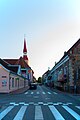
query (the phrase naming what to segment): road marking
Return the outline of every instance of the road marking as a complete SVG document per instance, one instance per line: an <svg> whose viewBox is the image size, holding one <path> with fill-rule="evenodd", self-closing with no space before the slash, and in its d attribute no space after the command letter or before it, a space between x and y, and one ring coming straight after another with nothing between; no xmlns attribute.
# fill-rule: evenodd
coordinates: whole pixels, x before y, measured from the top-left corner
<svg viewBox="0 0 80 120"><path fill-rule="evenodd" d="M43 104L44 106L45 103L40 101L40 102L35 103L33 102L25 103L27 102L18 102L20 103L11 102L8 104L16 106L21 105L25 105L34 104L32 105L37 104ZM47 102L46 104L50 105L54 104L52 105L61 105L66 106L71 104L73 103L68 103L56 102L58 103L51 102ZM38 96L34 96L35 99L40 97ZM80 109L80 106L77 107L76 105L76 107ZM51 99L49 98L44 98L47 99Z"/></svg>
<svg viewBox="0 0 80 120"><path fill-rule="evenodd" d="M54 94L58 94L59 93L53 92Z"/></svg>
<svg viewBox="0 0 80 120"><path fill-rule="evenodd" d="M40 94L38 91L37 94Z"/></svg>
<svg viewBox="0 0 80 120"><path fill-rule="evenodd" d="M53 105L53 103L52 102L48 102L48 105Z"/></svg>
<svg viewBox="0 0 80 120"><path fill-rule="evenodd" d="M24 106L28 106L30 104L24 103Z"/></svg>
<svg viewBox="0 0 80 120"><path fill-rule="evenodd" d="M26 103L23 102L19 102L20 105L24 105Z"/></svg>
<svg viewBox="0 0 80 120"><path fill-rule="evenodd" d="M50 105L49 108L51 111L56 120L65 120L55 107L52 105Z"/></svg>
<svg viewBox="0 0 80 120"><path fill-rule="evenodd" d="M6 115L8 115L6 114L12 110L14 106L9 106L9 107L4 110L4 111L0 113L0 120L2 120L2 118Z"/></svg>
<svg viewBox="0 0 80 120"><path fill-rule="evenodd" d="M57 102L58 105L62 104L62 102Z"/></svg>
<svg viewBox="0 0 80 120"><path fill-rule="evenodd" d="M45 103L42 105L47 106L48 106L48 103Z"/></svg>
<svg viewBox="0 0 80 120"><path fill-rule="evenodd" d="M44 120L41 108L41 106L35 106L35 120Z"/></svg>
<svg viewBox="0 0 80 120"><path fill-rule="evenodd" d="M38 102L39 105L43 105L43 102Z"/></svg>
<svg viewBox="0 0 80 120"><path fill-rule="evenodd" d="M42 105L46 106L47 104L47 108L48 106L53 115L55 119L56 120L65 120L65 118L61 115L60 111L58 111L54 105L54 103L50 102L46 103L40 102L37 103L31 102L28 104L27 104L23 102L22 102L18 103L23 105L21 106L20 107L20 108L18 112L17 111L16 115L13 120L22 120L24 116L26 110L28 106L29 105L34 105L35 107L35 119L33 120L44 120L43 116L44 118L43 113L41 107ZM80 120L80 115L78 114L66 105L67 106L62 105L60 106L62 107L71 115L77 120ZM13 112L11 111L14 107L14 105L12 106L10 106L6 108L6 109L1 112L0 113L0 120L4 119L4 117L6 117L9 112ZM79 109L80 109L80 106L74 106ZM57 105L59 105L59 103L61 104L61 102L60 102L59 101ZM24 106L23 104L21 103L24 103Z"/></svg>
<svg viewBox="0 0 80 120"><path fill-rule="evenodd" d="M71 114L75 119L80 120L80 115L77 114L77 113L67 106L62 106L65 110Z"/></svg>
<svg viewBox="0 0 80 120"><path fill-rule="evenodd" d="M49 91L48 94L51 94Z"/></svg>
<svg viewBox="0 0 80 120"><path fill-rule="evenodd" d="M33 105L35 103L33 102L29 102L30 105Z"/></svg>
<svg viewBox="0 0 80 120"><path fill-rule="evenodd" d="M62 105L69 105L73 103L71 103L65 103Z"/></svg>
<svg viewBox="0 0 80 120"><path fill-rule="evenodd" d="M53 105L62 105L64 103L60 102L56 102L58 103L53 103Z"/></svg>
<svg viewBox="0 0 80 120"><path fill-rule="evenodd" d="M58 94L59 93L53 92L54 94ZM47 94L44 92L42 92L42 94ZM49 94L51 94L51 92L46 92ZM26 94L28 94L28 92L23 93ZM31 92L31 94L34 94L34 92ZM38 91L37 94L40 94Z"/></svg>
<svg viewBox="0 0 80 120"><path fill-rule="evenodd" d="M34 102L28 102L30 103L22 102L17 103L13 102L8 103L11 105L17 106L18 105L24 105L29 104L27 105L32 104L34 105ZM60 105L66 106L71 104L73 103L68 103L56 102L58 103L51 102L47 102L47 104ZM46 104L45 103L40 101L41 102L37 102L37 104L40 103ZM39 96L34 96L34 98L39 98ZM51 99L49 98L44 98L47 99ZM76 107L77 107L77 106L76 105ZM79 107L79 106L78 105L78 107Z"/></svg>
<svg viewBox="0 0 80 120"><path fill-rule="evenodd" d="M33 94L33 92L30 93Z"/></svg>
<svg viewBox="0 0 80 120"><path fill-rule="evenodd" d="M20 105L14 102L10 102L10 106L11 105L17 106Z"/></svg>
<svg viewBox="0 0 80 120"><path fill-rule="evenodd" d="M27 106L22 106L17 114L13 120L22 120L23 117L26 110Z"/></svg>
<svg viewBox="0 0 80 120"><path fill-rule="evenodd" d="M28 94L28 92L25 92L25 94Z"/></svg>
<svg viewBox="0 0 80 120"><path fill-rule="evenodd" d="M42 92L42 94L47 94L44 92Z"/></svg>
<svg viewBox="0 0 80 120"><path fill-rule="evenodd" d="M60 105L57 103L53 103L53 105L58 106L56 105Z"/></svg>
<svg viewBox="0 0 80 120"><path fill-rule="evenodd" d="M10 102L10 105L14 105L16 103L14 102Z"/></svg>
<svg viewBox="0 0 80 120"><path fill-rule="evenodd" d="M80 106L75 106L79 109L80 109Z"/></svg>
<svg viewBox="0 0 80 120"><path fill-rule="evenodd" d="M34 103L35 106L39 105L37 104L39 103Z"/></svg>

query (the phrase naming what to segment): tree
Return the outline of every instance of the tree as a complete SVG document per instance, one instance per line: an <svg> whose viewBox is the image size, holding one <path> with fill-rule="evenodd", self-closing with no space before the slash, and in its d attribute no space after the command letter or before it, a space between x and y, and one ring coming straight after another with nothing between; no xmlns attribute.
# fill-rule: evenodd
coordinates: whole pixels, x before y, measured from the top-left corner
<svg viewBox="0 0 80 120"><path fill-rule="evenodd" d="M42 83L42 77L39 77L38 79L38 83Z"/></svg>

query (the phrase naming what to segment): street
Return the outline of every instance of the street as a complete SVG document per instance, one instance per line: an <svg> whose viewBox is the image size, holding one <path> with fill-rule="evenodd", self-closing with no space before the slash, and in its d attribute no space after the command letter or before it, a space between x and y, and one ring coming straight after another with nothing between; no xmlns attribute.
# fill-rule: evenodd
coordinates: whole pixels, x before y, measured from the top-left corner
<svg viewBox="0 0 80 120"><path fill-rule="evenodd" d="M0 94L0 120L80 120L80 99L77 99L70 96L69 94L61 92L55 89L51 89L42 85L43 86L40 86L38 85L36 90L28 90L23 93L19 94Z"/></svg>

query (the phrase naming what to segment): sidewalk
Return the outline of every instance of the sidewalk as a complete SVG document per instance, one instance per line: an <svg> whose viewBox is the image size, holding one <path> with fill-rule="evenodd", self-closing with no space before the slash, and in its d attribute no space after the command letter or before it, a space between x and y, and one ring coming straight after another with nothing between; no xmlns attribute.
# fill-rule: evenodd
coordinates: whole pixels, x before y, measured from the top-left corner
<svg viewBox="0 0 80 120"><path fill-rule="evenodd" d="M59 90L55 88L52 88L48 87L49 89L56 92L61 93L70 97L76 100L80 101L80 94L71 93L64 91Z"/></svg>
<svg viewBox="0 0 80 120"><path fill-rule="evenodd" d="M80 101L80 94L73 94L72 97L75 98L75 99Z"/></svg>
<svg viewBox="0 0 80 120"><path fill-rule="evenodd" d="M69 96L76 100L79 100L80 102L80 94L76 94L63 91L57 90L59 89L53 89L56 90L59 92Z"/></svg>
<svg viewBox="0 0 80 120"><path fill-rule="evenodd" d="M27 87L21 88L19 89L11 92L8 94L19 94L23 93L29 89L29 86L25 86Z"/></svg>

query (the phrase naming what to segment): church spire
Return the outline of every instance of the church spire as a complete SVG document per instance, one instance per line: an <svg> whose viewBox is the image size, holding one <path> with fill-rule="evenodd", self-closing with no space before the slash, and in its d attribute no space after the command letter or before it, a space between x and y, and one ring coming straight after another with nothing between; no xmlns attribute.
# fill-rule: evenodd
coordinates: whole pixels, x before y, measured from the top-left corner
<svg viewBox="0 0 80 120"><path fill-rule="evenodd" d="M24 37L24 43L23 54L23 58L28 65L28 61L27 52L26 43L26 39Z"/></svg>
<svg viewBox="0 0 80 120"><path fill-rule="evenodd" d="M24 39L24 43L23 54L24 52L27 53L26 42L25 37Z"/></svg>

